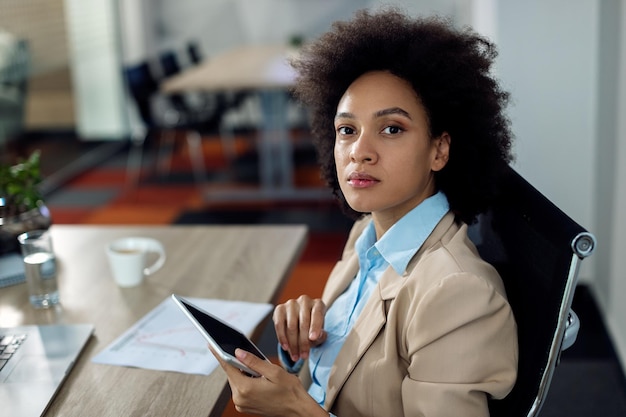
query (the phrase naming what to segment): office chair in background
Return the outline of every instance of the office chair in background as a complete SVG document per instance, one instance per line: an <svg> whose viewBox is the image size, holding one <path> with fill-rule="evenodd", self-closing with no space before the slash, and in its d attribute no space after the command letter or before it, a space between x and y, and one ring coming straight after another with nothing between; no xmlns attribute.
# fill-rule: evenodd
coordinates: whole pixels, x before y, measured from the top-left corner
<svg viewBox="0 0 626 417"><path fill-rule="evenodd" d="M124 75L129 93L132 98L146 131L144 135L136 134L133 138L133 146L129 155L127 171L131 184L136 185L140 179L144 146L152 140L158 141L157 162L160 176L164 177L169 174L172 156L180 133L184 133L196 182L200 186L205 183L207 177L202 148L202 137L209 135L219 135L225 157L229 162L233 160L235 155L234 138L232 134L221 134L221 122L226 111L240 104L242 97L229 98L223 93L208 94L203 92L196 94L163 94L159 92L159 86L163 79L176 75L185 69L180 63L177 51L171 50L162 53L157 60L147 60L136 65L124 68ZM196 44L188 44L189 61L195 65L201 62L202 57Z"/></svg>
<svg viewBox="0 0 626 417"><path fill-rule="evenodd" d="M182 69L182 68L179 62L175 51L166 51L159 56L159 64L162 78L170 77L179 73ZM193 111L197 111L200 109L195 109L187 102L183 94L168 94L167 99L175 109L183 115L190 115Z"/></svg>
<svg viewBox="0 0 626 417"><path fill-rule="evenodd" d="M132 98L141 120L145 128L145 134L132 137L132 147L129 153L127 172L132 185L136 185L140 181L144 145L152 138L159 141L159 150L163 141L175 140L177 132L183 129L187 129L188 117L192 117L191 113L185 113L179 102L182 98L173 99L159 94L159 83L153 75L148 62L144 62L124 69L124 76L129 93ZM206 173L200 139L192 136L186 135L192 165L196 182L201 185L206 179ZM161 154L156 162L161 162ZM166 166L169 167L169 159Z"/></svg>
<svg viewBox="0 0 626 417"><path fill-rule="evenodd" d="M562 350L574 344L579 324L577 316L570 310L581 261L592 253L596 245L595 237L570 218L509 166L503 178L501 197L488 213L480 217L478 222L470 227L469 235L476 245L481 256L496 267L502 277L518 326L519 348L518 379L512 391L504 400L490 400L491 417L528 417L537 416L544 402Z"/></svg>
<svg viewBox="0 0 626 417"><path fill-rule="evenodd" d="M184 130L188 142L200 144L203 137L212 136L219 136L222 148L223 155L229 166L237 156L234 133L235 127L231 124L226 116L233 110L240 114L245 101L252 95L247 91L195 91L182 94L166 94L167 99L183 118L178 124L179 130ZM159 57L160 71L163 78L170 77L201 64L205 61L198 44L189 41L186 48L187 60L183 56L182 51L170 50L161 53ZM159 161L166 162L159 165L169 170L168 162L170 158L165 155L165 147L161 145ZM180 62L190 62L190 66L186 66ZM249 120L250 116L243 119ZM167 143L171 149L171 143Z"/></svg>
<svg viewBox="0 0 626 417"><path fill-rule="evenodd" d="M218 125L217 129L221 137L224 148L224 155L230 164L236 156L234 132L238 123L233 123L225 116L231 110L236 109L243 117L237 118L241 121L243 118L244 127L248 128L252 127L256 128L257 122L253 121L254 117L246 109L246 101L254 97L255 93L252 91L241 90L237 91L223 91L208 93L204 92L194 97L199 98L201 102L213 101L221 111L222 118L218 121ZM194 65L199 65L207 59L202 52L198 43L192 41L187 43L186 50L188 60ZM204 131L208 129L213 129L215 125L205 126L199 126L197 130Z"/></svg>
<svg viewBox="0 0 626 417"><path fill-rule="evenodd" d="M187 125L188 129L192 129L208 132L217 132L220 126L221 118L225 112L240 105L243 97L238 98L236 92L230 95L225 92L214 92L199 91L182 94L168 94L167 98L177 110L186 115ZM169 50L164 52L159 55L159 61L161 74L164 79L175 75L186 69L200 64L203 60L199 50L196 44L189 44L187 48L188 50L188 61L192 64L191 67L184 67L181 63L177 51Z"/></svg>
<svg viewBox="0 0 626 417"><path fill-rule="evenodd" d="M186 47L187 53L190 60L193 64L199 64L203 59L202 53L200 52L200 48L198 44L195 42L189 42Z"/></svg>

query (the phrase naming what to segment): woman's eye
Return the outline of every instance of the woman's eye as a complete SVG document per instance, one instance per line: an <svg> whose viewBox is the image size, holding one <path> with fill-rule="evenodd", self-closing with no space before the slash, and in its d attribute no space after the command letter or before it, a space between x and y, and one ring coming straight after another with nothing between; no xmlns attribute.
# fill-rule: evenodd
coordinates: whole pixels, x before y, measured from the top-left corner
<svg viewBox="0 0 626 417"><path fill-rule="evenodd" d="M386 134L392 134L392 135L400 133L404 130L403 129L397 126L387 126L387 127L383 129L383 133Z"/></svg>
<svg viewBox="0 0 626 417"><path fill-rule="evenodd" d="M349 135L354 133L354 129L351 128L346 126L342 126L338 128L337 127L337 132L342 135Z"/></svg>

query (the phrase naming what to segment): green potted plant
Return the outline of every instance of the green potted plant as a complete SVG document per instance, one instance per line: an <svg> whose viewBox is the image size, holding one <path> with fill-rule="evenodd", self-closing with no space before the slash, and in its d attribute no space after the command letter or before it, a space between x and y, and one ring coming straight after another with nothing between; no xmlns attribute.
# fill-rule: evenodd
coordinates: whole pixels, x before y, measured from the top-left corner
<svg viewBox="0 0 626 417"><path fill-rule="evenodd" d="M14 164L0 164L0 254L16 250L18 246L16 237L26 231L38 229L47 229L51 223L50 213L44 203L39 188L42 179L40 169L40 151L35 151L26 159Z"/></svg>

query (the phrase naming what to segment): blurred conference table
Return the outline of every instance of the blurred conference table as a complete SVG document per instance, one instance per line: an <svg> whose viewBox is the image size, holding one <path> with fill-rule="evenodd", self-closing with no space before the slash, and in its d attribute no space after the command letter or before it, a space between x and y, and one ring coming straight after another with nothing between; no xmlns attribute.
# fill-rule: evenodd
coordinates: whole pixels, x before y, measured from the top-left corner
<svg viewBox="0 0 626 417"><path fill-rule="evenodd" d="M295 188L294 183L293 151L290 138L287 117L289 102L288 91L295 82L296 74L289 64L289 59L297 56L298 50L285 45L248 45L235 48L214 56L167 79L161 85L161 92L168 93L210 92L229 92L248 91L259 95L262 120L260 139L257 143L259 158L259 168L260 186L256 191L246 190L225 190L210 192L209 199L239 200L251 198L256 199L309 199L332 198L330 191L325 188Z"/></svg>
<svg viewBox="0 0 626 417"><path fill-rule="evenodd" d="M53 225L51 229L59 266L59 284L61 303L56 309L36 310L30 307L25 283L4 288L0 291L0 327L34 324L75 323L92 323L96 328L93 336L47 411L45 416L119 416L142 415L221 416L230 396L224 371L219 368L208 376L203 376L97 364L90 362L92 358L165 299L174 293L189 297L214 298L255 302L275 302L279 292L304 247L307 235L307 226L161 226L153 227ZM164 244L168 256L165 265L136 288L123 288L117 286L111 277L104 248L107 243L118 237L141 236L156 238Z"/></svg>

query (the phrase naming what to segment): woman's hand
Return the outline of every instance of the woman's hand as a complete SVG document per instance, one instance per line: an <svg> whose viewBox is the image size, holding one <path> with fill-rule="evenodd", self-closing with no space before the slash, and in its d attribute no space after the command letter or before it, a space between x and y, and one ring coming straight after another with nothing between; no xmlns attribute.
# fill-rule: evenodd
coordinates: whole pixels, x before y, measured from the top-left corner
<svg viewBox="0 0 626 417"><path fill-rule="evenodd" d="M296 299L291 299L284 303L277 306L274 311L273 318L277 338L283 350L287 351L294 362L300 359L308 359L310 348L319 345L325 341L327 335L323 328L326 309L325 305L321 299L311 299L309 296L303 295Z"/></svg>
<svg viewBox="0 0 626 417"><path fill-rule="evenodd" d="M211 349L227 375L231 389L233 402L237 411L256 415L281 417L286 416L322 416L326 417L329 415L308 394L297 376L288 373L281 367L259 358L253 354L237 348L235 354L238 360L262 376L257 378L248 376L237 368L225 362Z"/></svg>

